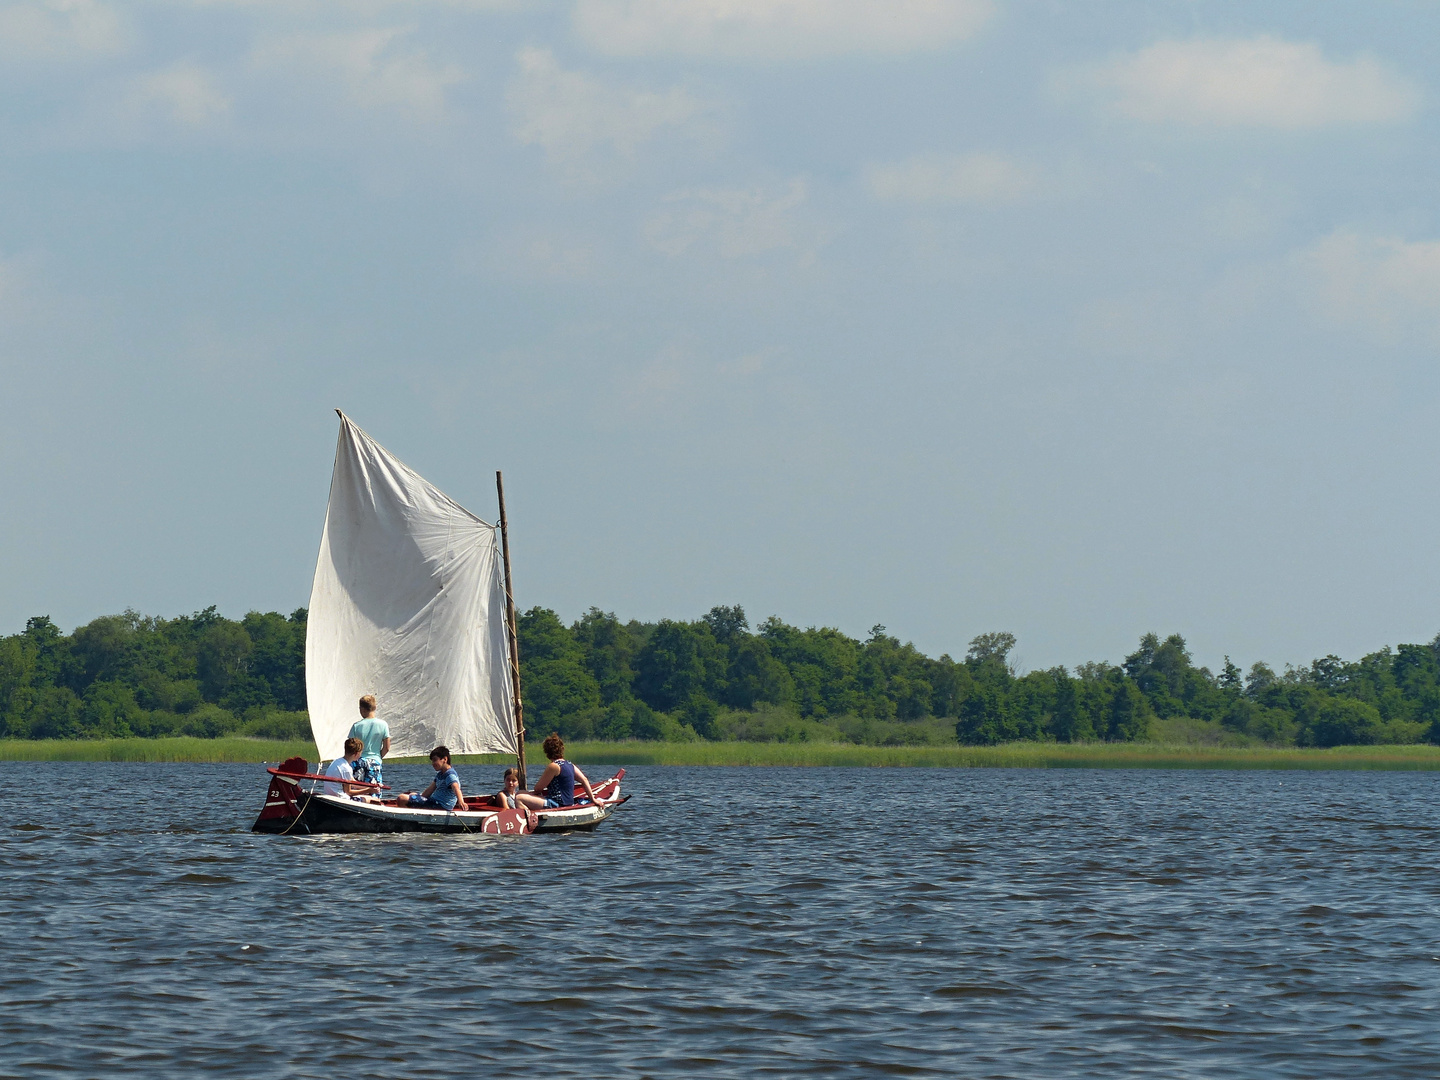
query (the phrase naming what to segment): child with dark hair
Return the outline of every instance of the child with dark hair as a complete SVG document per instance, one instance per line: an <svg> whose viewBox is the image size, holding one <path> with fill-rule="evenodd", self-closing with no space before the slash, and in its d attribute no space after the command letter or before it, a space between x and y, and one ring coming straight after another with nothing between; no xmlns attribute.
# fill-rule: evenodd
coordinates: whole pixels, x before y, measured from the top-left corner
<svg viewBox="0 0 1440 1080"><path fill-rule="evenodd" d="M503 772L502 787L495 797L496 804L503 809L516 809L520 807L518 801L520 773L517 767L509 767Z"/></svg>
<svg viewBox="0 0 1440 1080"><path fill-rule="evenodd" d="M416 808L437 809L448 812L467 809L456 770L450 765L450 751L443 745L433 749L429 755L430 763L436 774L435 780L421 793L408 792L401 796L400 805Z"/></svg>
<svg viewBox="0 0 1440 1080"><path fill-rule="evenodd" d="M519 793L516 801L522 806L534 809L551 809L575 805L574 789L577 782L582 786L591 803L595 803L596 799L590 783L584 773L573 764L564 759L564 742L556 732L543 741L542 747L550 763L542 772L532 793Z"/></svg>

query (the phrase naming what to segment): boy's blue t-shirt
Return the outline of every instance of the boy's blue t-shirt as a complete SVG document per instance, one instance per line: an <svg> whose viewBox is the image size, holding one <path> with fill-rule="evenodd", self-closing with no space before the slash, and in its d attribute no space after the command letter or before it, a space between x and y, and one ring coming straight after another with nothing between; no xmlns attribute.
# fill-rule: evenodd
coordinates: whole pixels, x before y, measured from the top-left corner
<svg viewBox="0 0 1440 1080"><path fill-rule="evenodd" d="M458 783L458 774L452 766L437 774L434 789L431 798L446 810L450 810L455 807L457 800L451 784Z"/></svg>
<svg viewBox="0 0 1440 1080"><path fill-rule="evenodd" d="M380 759L384 739L390 735L388 724L379 718L363 718L352 725L348 737L359 738L364 744L361 759Z"/></svg>

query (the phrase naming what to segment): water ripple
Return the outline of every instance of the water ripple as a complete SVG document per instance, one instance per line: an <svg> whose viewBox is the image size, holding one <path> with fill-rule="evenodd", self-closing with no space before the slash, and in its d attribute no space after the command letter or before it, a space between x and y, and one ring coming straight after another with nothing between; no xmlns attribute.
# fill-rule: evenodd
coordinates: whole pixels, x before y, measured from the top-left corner
<svg viewBox="0 0 1440 1080"><path fill-rule="evenodd" d="M9 764L0 805L0 1075L323 1077L371 1072L425 1078L480 1072L619 1077L750 1076L1197 1077L1432 1076L1440 1056L1440 889L1431 866L1439 826L1430 821L1438 777L1415 773L1269 773L977 770L632 770L633 803L595 834L514 839L478 836L258 837L247 831L264 793L263 773L251 766ZM91 790L82 802L37 803L33 791ZM394 782L420 787L426 770L394 767Z"/></svg>

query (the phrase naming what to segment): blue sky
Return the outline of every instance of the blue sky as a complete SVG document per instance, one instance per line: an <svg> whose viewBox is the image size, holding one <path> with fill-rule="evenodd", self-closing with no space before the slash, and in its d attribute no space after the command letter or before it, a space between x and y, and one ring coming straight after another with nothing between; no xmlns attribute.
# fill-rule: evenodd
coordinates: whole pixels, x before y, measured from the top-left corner
<svg viewBox="0 0 1440 1080"><path fill-rule="evenodd" d="M974 0L578 0L564 3L54 0L0 5L0 632L46 612L67 628L111 611L290 610L308 600L340 407L407 462L481 515L494 515L493 470L507 474L518 599L574 617L593 604L630 618L696 617L718 602L862 635L877 622L929 652L960 654L977 632L1011 629L1026 667L1120 658L1144 631L1183 632L1201 662L1296 662L1433 637L1440 626L1439 395L1440 291L1434 8L1419 4L996 4Z"/></svg>

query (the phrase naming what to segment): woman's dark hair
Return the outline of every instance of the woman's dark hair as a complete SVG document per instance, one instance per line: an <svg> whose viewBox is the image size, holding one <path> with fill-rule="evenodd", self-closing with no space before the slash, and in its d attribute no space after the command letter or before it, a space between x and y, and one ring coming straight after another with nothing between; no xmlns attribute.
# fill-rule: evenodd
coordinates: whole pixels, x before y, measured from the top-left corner
<svg viewBox="0 0 1440 1080"><path fill-rule="evenodd" d="M449 759L451 755L449 749L443 745L435 747L429 754L430 760Z"/></svg>
<svg viewBox="0 0 1440 1080"><path fill-rule="evenodd" d="M553 733L542 742L543 751L550 760L556 760L564 757L564 743L558 733Z"/></svg>

